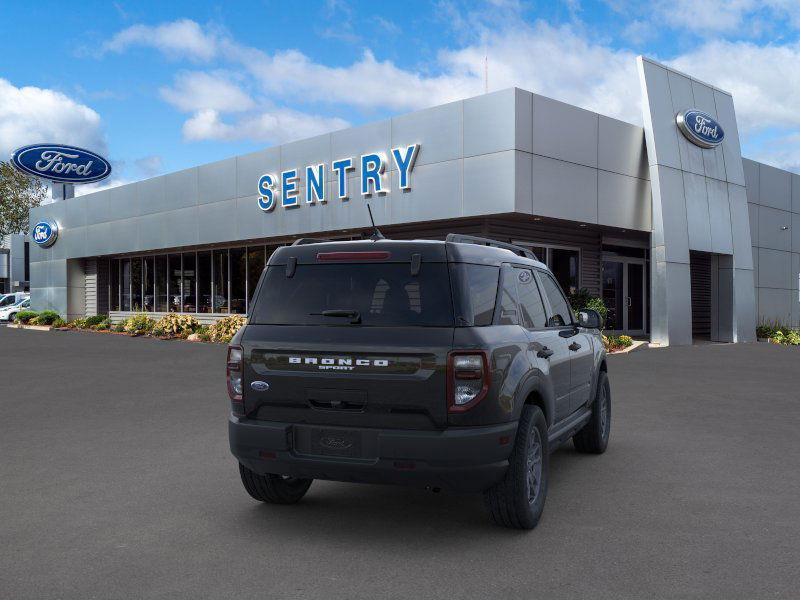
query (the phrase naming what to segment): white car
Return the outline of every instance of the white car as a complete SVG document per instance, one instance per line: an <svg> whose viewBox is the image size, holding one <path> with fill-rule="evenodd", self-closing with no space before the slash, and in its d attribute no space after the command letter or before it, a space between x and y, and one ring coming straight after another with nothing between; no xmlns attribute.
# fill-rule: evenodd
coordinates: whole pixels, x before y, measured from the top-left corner
<svg viewBox="0 0 800 600"><path fill-rule="evenodd" d="M7 294L0 295L0 309L9 307L17 304L30 297L30 294L26 292L15 292Z"/></svg>
<svg viewBox="0 0 800 600"><path fill-rule="evenodd" d="M9 322L14 321L15 316L19 311L30 309L30 298L25 298L15 304L0 307L0 321L7 321Z"/></svg>

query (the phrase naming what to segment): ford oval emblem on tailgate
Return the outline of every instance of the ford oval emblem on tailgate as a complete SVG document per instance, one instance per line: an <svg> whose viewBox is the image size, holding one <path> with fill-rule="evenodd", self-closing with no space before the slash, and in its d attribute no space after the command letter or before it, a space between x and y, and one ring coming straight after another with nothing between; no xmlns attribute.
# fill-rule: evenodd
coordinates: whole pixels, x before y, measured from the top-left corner
<svg viewBox="0 0 800 600"><path fill-rule="evenodd" d="M270 387L268 383L263 381L253 381L251 384L251 389L255 390L256 391L267 391Z"/></svg>
<svg viewBox="0 0 800 600"><path fill-rule="evenodd" d="M322 436L319 440L320 445L326 448L337 450L345 450L350 448L354 445L352 441L344 438L331 436Z"/></svg>

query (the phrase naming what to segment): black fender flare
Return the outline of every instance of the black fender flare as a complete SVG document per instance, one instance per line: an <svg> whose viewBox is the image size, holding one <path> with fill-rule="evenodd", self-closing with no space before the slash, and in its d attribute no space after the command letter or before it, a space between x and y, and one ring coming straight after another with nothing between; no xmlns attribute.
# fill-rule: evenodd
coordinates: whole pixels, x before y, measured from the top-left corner
<svg viewBox="0 0 800 600"><path fill-rule="evenodd" d="M538 371L528 374L520 383L515 394L514 409L514 416L515 420L519 420L523 408L531 394L539 395L540 401L536 403L543 411L548 427L552 426L555 416L555 393L551 382Z"/></svg>

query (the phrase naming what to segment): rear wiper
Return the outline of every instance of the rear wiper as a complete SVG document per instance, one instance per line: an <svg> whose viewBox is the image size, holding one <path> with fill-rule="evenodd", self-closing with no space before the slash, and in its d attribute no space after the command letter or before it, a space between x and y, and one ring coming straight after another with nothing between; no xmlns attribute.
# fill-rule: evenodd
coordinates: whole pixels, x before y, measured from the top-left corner
<svg viewBox="0 0 800 600"><path fill-rule="evenodd" d="M354 310L347 310L335 309L333 310L325 310L319 313L310 313L310 315L317 316L349 318L351 324L361 324L361 317L359 312Z"/></svg>

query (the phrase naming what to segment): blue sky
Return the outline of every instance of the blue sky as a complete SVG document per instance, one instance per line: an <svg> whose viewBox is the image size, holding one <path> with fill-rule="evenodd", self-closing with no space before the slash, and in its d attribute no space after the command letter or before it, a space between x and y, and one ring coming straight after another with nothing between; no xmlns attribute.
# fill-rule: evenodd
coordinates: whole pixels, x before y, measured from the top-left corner
<svg viewBox="0 0 800 600"><path fill-rule="evenodd" d="M624 0L527 2L512 0L381 3L349 0L322 0L311 2L84 2L67 11L57 2L4 3L1 45L5 59L0 68L0 154L36 140L79 144L103 152L116 165L112 185L172 171L278 143L482 93L484 88L484 58L488 57L490 90L516 86L633 122L642 122L634 57L644 53L734 93L745 155L800 172L800 105L795 99L800 88L800 3L796 0L651 0L645 3Z"/></svg>

